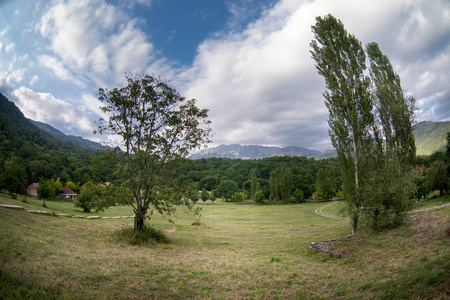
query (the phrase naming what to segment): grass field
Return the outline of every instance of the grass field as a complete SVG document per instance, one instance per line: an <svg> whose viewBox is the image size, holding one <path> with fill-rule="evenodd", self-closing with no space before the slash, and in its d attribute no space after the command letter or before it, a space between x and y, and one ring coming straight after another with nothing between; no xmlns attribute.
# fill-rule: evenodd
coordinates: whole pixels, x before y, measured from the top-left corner
<svg viewBox="0 0 450 300"><path fill-rule="evenodd" d="M274 205L260 206L249 203L236 204L217 201L215 204L199 204L203 210L200 219L206 226L191 226L198 219L180 212L174 218L175 224L171 224L159 216L152 216L151 224L162 230L176 229L168 235L170 243L133 246L116 240L113 235L117 230L133 225L133 219L80 219L28 213L24 211L0 208L0 299L41 298L76 299L153 299L336 299L412 299L423 298L446 299L450 296L450 237L446 231L450 229L450 206L431 211L397 229L377 234L362 231L349 240L332 243L328 246L344 255L341 259L333 258L326 254L311 251L308 246L312 242L348 235L352 231L348 220L323 218L313 212L325 203L311 203L296 205ZM131 207L114 207L102 213L87 214L67 202L47 201L48 211L72 215L129 216L133 214ZM36 199L20 197L16 201L0 193L0 203L19 205L29 209L42 209L42 202ZM338 203L323 209L326 214L338 214L343 203ZM449 202L448 197L437 201L421 204L426 207Z"/></svg>

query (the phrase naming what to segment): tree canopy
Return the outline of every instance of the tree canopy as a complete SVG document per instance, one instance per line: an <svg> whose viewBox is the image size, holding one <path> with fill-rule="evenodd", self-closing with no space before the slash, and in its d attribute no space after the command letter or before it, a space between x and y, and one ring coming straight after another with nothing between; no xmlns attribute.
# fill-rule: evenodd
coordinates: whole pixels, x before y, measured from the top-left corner
<svg viewBox="0 0 450 300"><path fill-rule="evenodd" d="M101 110L109 116L109 120L99 119L99 133L106 133L118 135L122 140L120 145L107 155L110 162L118 166L123 187L130 191L132 198L125 199L125 202L132 205L135 213L135 221L134 228L140 230L144 228L144 221L147 216L148 209L155 210L164 215L169 215L174 212L175 206L183 204L190 208L191 206L186 196L187 187L185 182L178 182L174 176L175 167L180 165L191 150L206 145L209 141L210 123L207 119L207 110L197 108L195 99L187 100L178 93L166 83L159 79L151 76L127 75L127 85L121 88L115 88L111 90L99 89L98 98L104 105Z"/></svg>

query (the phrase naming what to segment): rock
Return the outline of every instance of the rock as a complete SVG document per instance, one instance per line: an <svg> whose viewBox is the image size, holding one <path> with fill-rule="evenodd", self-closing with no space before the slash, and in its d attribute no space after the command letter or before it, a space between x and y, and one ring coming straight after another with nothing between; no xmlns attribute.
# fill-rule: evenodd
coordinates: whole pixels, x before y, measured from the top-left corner
<svg viewBox="0 0 450 300"><path fill-rule="evenodd" d="M206 226L206 224L198 221L193 222L191 225L196 226Z"/></svg>

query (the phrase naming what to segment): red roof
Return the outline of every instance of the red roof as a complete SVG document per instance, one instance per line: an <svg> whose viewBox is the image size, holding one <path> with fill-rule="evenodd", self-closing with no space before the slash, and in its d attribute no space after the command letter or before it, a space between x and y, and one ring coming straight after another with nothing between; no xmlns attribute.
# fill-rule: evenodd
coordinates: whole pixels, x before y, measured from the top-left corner
<svg viewBox="0 0 450 300"><path fill-rule="evenodd" d="M77 195L76 193L69 188L68 187L64 187L64 191L63 191L62 195Z"/></svg>
<svg viewBox="0 0 450 300"><path fill-rule="evenodd" d="M37 189L39 185L38 183L34 183L30 184L27 188L28 189Z"/></svg>

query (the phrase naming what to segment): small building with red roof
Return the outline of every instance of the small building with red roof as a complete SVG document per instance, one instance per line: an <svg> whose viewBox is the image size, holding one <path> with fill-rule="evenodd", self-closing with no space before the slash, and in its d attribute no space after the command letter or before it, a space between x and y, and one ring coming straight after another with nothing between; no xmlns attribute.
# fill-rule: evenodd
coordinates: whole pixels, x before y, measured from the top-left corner
<svg viewBox="0 0 450 300"><path fill-rule="evenodd" d="M39 185L38 183L34 183L30 184L27 188L27 194L31 196L37 197L37 189Z"/></svg>
<svg viewBox="0 0 450 300"><path fill-rule="evenodd" d="M63 198L63 200L72 201L74 201L76 199L77 193L76 193L69 188L65 186L63 192L60 194Z"/></svg>

